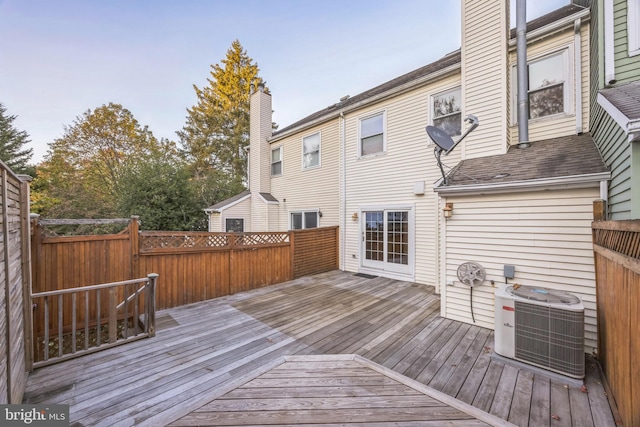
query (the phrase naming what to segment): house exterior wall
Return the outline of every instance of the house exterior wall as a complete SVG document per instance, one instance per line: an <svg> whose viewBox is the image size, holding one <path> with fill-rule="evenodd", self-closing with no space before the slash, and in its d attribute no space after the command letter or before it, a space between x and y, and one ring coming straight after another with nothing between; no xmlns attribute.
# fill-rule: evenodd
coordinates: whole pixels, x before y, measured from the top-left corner
<svg viewBox="0 0 640 427"><path fill-rule="evenodd" d="M614 29L605 28L604 5L603 0L594 0L591 4L591 20L590 55L592 72L590 81L591 105L590 125L592 134L605 163L611 170L612 178L609 184L608 214L610 219L615 220L635 219L640 218L640 189L631 183L640 182L640 149L637 142L630 143L625 131L604 109L598 102L598 91L606 87L612 87L640 80L640 55L629 56L627 38L627 0L613 0ZM613 34L615 83L605 85L605 47L604 37L609 34Z"/></svg>
<svg viewBox="0 0 640 427"><path fill-rule="evenodd" d="M347 114L345 118L346 156L345 188L346 192L345 251L345 271L365 271L362 265L361 243L362 239L362 211L366 209L397 208L408 208L412 210L414 247L411 255L413 270L410 275L402 278L433 285L437 283L437 197L433 192L434 183L442 177L433 156L433 146L425 132L425 125L430 123L430 104L432 95L460 85L460 74L456 73L393 98ZM384 112L386 120L386 148L385 153L358 157L359 136L359 119L378 112ZM443 161L453 167L460 160L460 150L455 150ZM424 182L424 195L415 195L414 190L415 183ZM376 274L394 277L393 273L386 271L372 271ZM358 220L351 219L354 214L358 214Z"/></svg>
<svg viewBox="0 0 640 427"><path fill-rule="evenodd" d="M581 70L577 73L576 56L576 35L573 28L565 30L543 40L528 43L527 50L527 60L535 60L549 54L566 49L568 53L567 63L569 80L568 84L570 88L568 96L570 109L566 114L562 114L529 120L529 141L537 141L567 135L574 135L578 133L576 115L577 108L576 97L576 91L578 87L582 95L580 100L582 109L581 122L581 132L589 132L589 107L590 103L589 92L590 73L589 36L589 22L583 22L580 28L579 45L581 49L579 62ZM510 142L515 145L518 141L517 110L514 101L516 95L517 81L513 77L509 90L509 101L512 107L509 122ZM517 61L515 46L510 52L509 63L510 73L513 75ZM579 76L579 85L576 84Z"/></svg>
<svg viewBox="0 0 640 427"><path fill-rule="evenodd" d="M213 213L209 214L209 232L226 232L226 219L244 219L244 231L247 232L252 231L251 226L251 202L249 198L246 199L218 213Z"/></svg>
<svg viewBox="0 0 640 427"><path fill-rule="evenodd" d="M443 286L441 311L444 317L471 323L469 296L469 287L459 282L457 275L457 267L464 262L477 262L486 269L486 282L473 288L473 303L476 325L494 329L494 293L497 286L505 283L503 272L504 265L515 265L515 277L509 284L537 286L570 292L582 297L585 307L585 351L590 352L596 348L596 325L595 278L591 230L593 200L599 198L599 188L527 192L447 198L445 202L454 202L453 216L447 220L443 239L447 254L443 275L450 286Z"/></svg>
<svg viewBox="0 0 640 427"><path fill-rule="evenodd" d="M480 118L480 126L463 141L463 158L471 158L505 153L509 142L509 136L505 119L509 115L508 98L508 85L509 81L508 70L509 2L473 2L465 1L462 10L462 65L463 117L470 113Z"/></svg>
<svg viewBox="0 0 640 427"><path fill-rule="evenodd" d="M339 226L340 188L340 122L337 118L284 138L271 141L271 147L283 146L283 172L281 176L271 177L271 193L279 200L277 230L284 231L290 228L290 213L294 211L302 211L319 210L322 214L319 226ZM320 166L304 170L302 162L303 158L303 138L320 133Z"/></svg>
<svg viewBox="0 0 640 427"><path fill-rule="evenodd" d="M627 19L628 15L628 0L613 0L614 28L614 48L615 68L616 86L638 80L640 75L640 53L630 57L629 52Z"/></svg>

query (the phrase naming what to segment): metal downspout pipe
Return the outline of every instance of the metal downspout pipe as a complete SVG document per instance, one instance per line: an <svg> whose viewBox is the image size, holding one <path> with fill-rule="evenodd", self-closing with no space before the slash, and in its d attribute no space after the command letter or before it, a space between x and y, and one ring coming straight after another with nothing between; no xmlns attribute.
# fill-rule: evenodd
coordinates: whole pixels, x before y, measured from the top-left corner
<svg viewBox="0 0 640 427"><path fill-rule="evenodd" d="M516 0L516 23L517 69L518 107L517 115L518 123L518 148L525 148L530 147L528 131L529 106L528 95L528 79L527 56L526 27L526 0Z"/></svg>

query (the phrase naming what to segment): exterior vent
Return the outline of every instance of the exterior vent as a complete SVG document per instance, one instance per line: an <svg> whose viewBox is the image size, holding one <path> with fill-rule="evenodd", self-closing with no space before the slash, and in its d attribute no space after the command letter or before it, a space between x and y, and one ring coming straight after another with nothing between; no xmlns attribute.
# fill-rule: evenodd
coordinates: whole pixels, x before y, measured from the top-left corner
<svg viewBox="0 0 640 427"><path fill-rule="evenodd" d="M495 352L500 355L556 372L574 378L584 378L585 365L584 342L584 306L577 296L563 292L524 286L515 289L511 286L496 290Z"/></svg>

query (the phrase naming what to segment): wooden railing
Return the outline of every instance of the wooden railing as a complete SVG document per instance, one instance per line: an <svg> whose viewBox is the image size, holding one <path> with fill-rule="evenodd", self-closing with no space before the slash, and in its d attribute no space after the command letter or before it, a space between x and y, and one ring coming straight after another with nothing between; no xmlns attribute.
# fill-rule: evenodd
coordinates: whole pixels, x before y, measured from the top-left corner
<svg viewBox="0 0 640 427"><path fill-rule="evenodd" d="M43 307L39 312L43 314L34 320L34 327L44 332L42 338L35 334L34 367L40 367L126 343L134 340L155 336L155 299L157 274L153 273L144 278L82 287L35 293L31 295L34 308Z"/></svg>
<svg viewBox="0 0 640 427"><path fill-rule="evenodd" d="M627 221L596 221L592 224L596 279L597 302L598 344L598 355L624 425L632 427L640 427L640 365L637 360L640 350L640 219Z"/></svg>

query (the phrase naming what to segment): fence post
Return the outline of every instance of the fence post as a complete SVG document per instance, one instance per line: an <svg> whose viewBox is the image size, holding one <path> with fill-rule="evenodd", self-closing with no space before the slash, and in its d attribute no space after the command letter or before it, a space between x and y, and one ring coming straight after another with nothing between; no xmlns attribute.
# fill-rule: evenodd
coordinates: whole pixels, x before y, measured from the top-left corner
<svg viewBox="0 0 640 427"><path fill-rule="evenodd" d="M131 254L131 267L130 275L129 279L134 279L140 277L139 266L139 216L131 216L131 220L129 226L129 239Z"/></svg>
<svg viewBox="0 0 640 427"><path fill-rule="evenodd" d="M594 221L602 221L606 220L606 202L607 201L599 199L601 200L595 200L593 203L593 213Z"/></svg>
<svg viewBox="0 0 640 427"><path fill-rule="evenodd" d="M149 280L147 296L147 324L149 337L155 337L155 313L156 307L155 300L156 282L159 275L155 273L151 273L147 275Z"/></svg>
<svg viewBox="0 0 640 427"><path fill-rule="evenodd" d="M290 280L296 278L295 275L295 239L295 235L294 231L289 231L290 252L291 265L290 268L291 269L290 274Z"/></svg>
<svg viewBox="0 0 640 427"><path fill-rule="evenodd" d="M21 180L20 197L21 260L24 322L23 326L24 332L25 358L25 369L30 373L33 369L33 362L34 358L33 351L33 315L31 294L32 290L32 269L30 239L31 239L30 224L30 189L29 184L33 177L26 175L18 175Z"/></svg>

